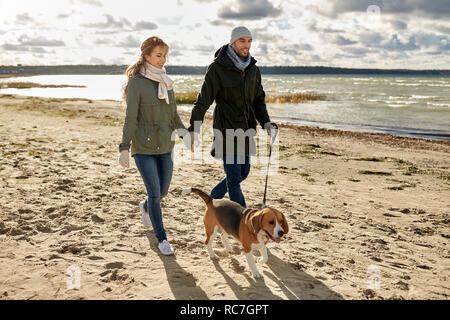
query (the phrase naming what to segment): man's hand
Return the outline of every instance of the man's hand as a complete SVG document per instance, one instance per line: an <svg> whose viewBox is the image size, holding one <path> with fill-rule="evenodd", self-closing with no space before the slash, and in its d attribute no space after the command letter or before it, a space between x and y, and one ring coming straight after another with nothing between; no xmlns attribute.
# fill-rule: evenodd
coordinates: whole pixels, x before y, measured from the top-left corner
<svg viewBox="0 0 450 320"><path fill-rule="evenodd" d="M274 135L274 138L277 135L278 131L278 126L277 128L276 124L269 122L268 122L264 124L264 128L270 136Z"/></svg>
<svg viewBox="0 0 450 320"><path fill-rule="evenodd" d="M120 153L118 160L119 164L125 168L129 168L129 151L127 150L122 150Z"/></svg>

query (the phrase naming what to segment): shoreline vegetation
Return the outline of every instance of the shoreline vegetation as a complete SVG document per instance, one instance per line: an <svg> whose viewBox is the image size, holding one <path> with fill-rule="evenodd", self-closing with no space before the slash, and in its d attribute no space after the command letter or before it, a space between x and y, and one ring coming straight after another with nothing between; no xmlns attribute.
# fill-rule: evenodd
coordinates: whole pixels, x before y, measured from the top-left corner
<svg viewBox="0 0 450 320"><path fill-rule="evenodd" d="M420 70L398 69L371 69L343 68L320 66L258 66L262 74L312 74L335 75L343 75L347 74L352 75L401 75L446 76L450 76L450 70ZM62 74L123 74L128 66L126 65L63 65L41 66L27 66L18 64L17 66L0 66L0 75L27 75ZM207 66L167 66L166 69L169 74L185 74L190 75L201 74L205 74Z"/></svg>
<svg viewBox="0 0 450 320"><path fill-rule="evenodd" d="M279 95L266 95L266 103L306 103L310 101L322 100L326 100L326 96L322 94L312 93L295 93L297 94ZM87 86L68 85L62 84L64 85L41 84L29 82L4 82L0 84L0 89L7 89L12 88L19 89L42 88L65 88L69 87L84 88ZM175 93L176 103L180 105L183 104L192 104L196 102L198 93L194 91L187 92Z"/></svg>

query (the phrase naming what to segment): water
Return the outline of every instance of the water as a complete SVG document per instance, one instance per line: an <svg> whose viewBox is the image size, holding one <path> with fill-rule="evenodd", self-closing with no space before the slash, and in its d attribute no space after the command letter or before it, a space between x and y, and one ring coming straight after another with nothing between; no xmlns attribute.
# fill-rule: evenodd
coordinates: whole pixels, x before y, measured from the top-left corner
<svg viewBox="0 0 450 320"><path fill-rule="evenodd" d="M421 137L440 140L450 140L450 77L411 76L313 75L263 75L263 86L267 95L274 95L313 92L326 95L326 101L318 101L298 104L286 103L282 104L272 103L267 104L272 121L302 125L362 132L380 132L403 136ZM100 99L121 100L121 88L125 80L124 75L45 75L39 76L0 79L0 81L15 81L34 82L44 84L60 84L83 85L87 88L52 88L6 89L0 90L0 94L14 94L43 97ZM203 75L173 75L176 92L200 91ZM179 106L180 109L190 110L192 106ZM214 105L208 111L212 112Z"/></svg>

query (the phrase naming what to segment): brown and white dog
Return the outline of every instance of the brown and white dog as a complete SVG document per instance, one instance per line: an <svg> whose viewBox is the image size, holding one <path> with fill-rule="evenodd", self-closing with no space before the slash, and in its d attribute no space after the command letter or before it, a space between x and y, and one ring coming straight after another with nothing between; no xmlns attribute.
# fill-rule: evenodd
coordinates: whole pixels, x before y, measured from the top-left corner
<svg viewBox="0 0 450 320"><path fill-rule="evenodd" d="M267 249L265 245L270 239L277 243L280 243L281 237L289 231L288 222L282 212L272 208L265 208L261 210L251 209L247 209L235 202L225 199L214 199L199 189L193 188L188 188L181 193L185 195L192 192L200 196L206 202L206 208L203 219L206 236L205 244L207 244L208 252L211 258L218 259L212 248L215 236L220 228L223 231L221 235L222 242L225 248L229 252L233 252L227 240L229 234L242 244L248 263L254 277L258 278L262 276L257 269L252 252L254 249L258 249L261 254L260 262L266 263L268 259Z"/></svg>

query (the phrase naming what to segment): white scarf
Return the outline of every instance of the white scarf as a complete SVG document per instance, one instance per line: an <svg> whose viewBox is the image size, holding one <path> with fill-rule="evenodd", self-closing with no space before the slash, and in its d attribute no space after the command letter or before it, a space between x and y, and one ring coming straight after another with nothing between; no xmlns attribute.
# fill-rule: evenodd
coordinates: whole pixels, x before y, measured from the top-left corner
<svg viewBox="0 0 450 320"><path fill-rule="evenodd" d="M168 91L173 88L174 82L167 74L165 68L160 69L146 62L146 67L141 69L140 74L145 77L152 80L159 82L158 91L158 99L165 99L166 103L169 104L169 100Z"/></svg>

